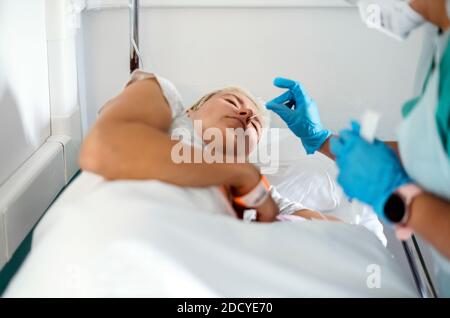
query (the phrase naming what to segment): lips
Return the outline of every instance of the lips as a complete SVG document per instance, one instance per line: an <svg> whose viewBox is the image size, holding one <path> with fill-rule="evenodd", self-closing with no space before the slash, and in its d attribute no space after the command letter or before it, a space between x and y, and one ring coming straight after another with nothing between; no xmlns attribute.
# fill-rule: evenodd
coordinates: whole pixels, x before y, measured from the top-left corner
<svg viewBox="0 0 450 318"><path fill-rule="evenodd" d="M244 130L246 129L246 125L245 122L241 119L237 117L227 116L227 118L230 118L235 120L239 122Z"/></svg>

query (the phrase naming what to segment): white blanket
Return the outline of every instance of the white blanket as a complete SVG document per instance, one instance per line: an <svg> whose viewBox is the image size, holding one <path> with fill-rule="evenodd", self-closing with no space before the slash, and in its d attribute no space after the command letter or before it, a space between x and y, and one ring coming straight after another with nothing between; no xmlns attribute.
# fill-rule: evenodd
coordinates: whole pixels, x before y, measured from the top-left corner
<svg viewBox="0 0 450 318"><path fill-rule="evenodd" d="M155 181L93 182L88 194L78 195L72 193L71 200L61 200L49 211L35 232L32 251L5 293L6 297L36 296L43 297L119 297L205 297L209 296L242 297L413 297L417 295L414 287L373 233L362 227L346 224L316 221L295 223L285 222L266 224L245 223L215 209L198 198L207 194L206 190L180 188Z"/></svg>

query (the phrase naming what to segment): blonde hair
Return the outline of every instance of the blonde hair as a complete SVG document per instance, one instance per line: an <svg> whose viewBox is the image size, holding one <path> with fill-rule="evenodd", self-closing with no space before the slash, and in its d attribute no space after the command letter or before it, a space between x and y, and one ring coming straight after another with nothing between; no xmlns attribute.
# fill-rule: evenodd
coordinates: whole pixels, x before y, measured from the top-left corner
<svg viewBox="0 0 450 318"><path fill-rule="evenodd" d="M210 99L215 95L221 93L237 93L241 94L245 96L256 106L258 113L263 119L263 128L268 127L269 123L269 114L264 105L264 101L260 98L256 98L248 91L242 88L235 86L229 86L222 89L212 91L212 92L208 93L202 97L187 110L196 111L202 106Z"/></svg>

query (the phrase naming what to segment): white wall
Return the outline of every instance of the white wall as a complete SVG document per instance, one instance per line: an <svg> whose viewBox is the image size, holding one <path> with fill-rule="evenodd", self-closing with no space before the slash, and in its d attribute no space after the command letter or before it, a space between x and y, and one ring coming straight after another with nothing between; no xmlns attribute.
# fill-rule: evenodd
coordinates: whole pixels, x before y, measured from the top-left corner
<svg viewBox="0 0 450 318"><path fill-rule="evenodd" d="M81 7L71 0L0 0L0 227L0 269L13 255L17 248L46 210L56 196L78 170L77 162L79 145L81 141L80 117L78 100L75 40L77 13Z"/></svg>
<svg viewBox="0 0 450 318"><path fill-rule="evenodd" d="M270 99L280 92L271 85L273 77L280 75L300 80L318 103L324 124L334 130L347 126L350 118L359 118L365 108L377 109L384 114L383 123L379 136L383 138L395 139L395 127L400 119L400 107L404 100L411 96L416 65L420 51L422 33L418 32L405 43L400 43L365 27L362 23L355 8L315 8L309 7L265 8L151 8L141 9L141 45L146 69L158 72L176 83L188 104L201 93L228 84L241 84L265 99ZM119 92L127 78L128 70L128 13L126 9L84 12L83 25L88 113L87 120L90 125L95 119L95 112L106 100Z"/></svg>
<svg viewBox="0 0 450 318"><path fill-rule="evenodd" d="M48 79L45 10L45 0L0 0L0 185L36 150L42 145L50 134L50 113Z"/></svg>
<svg viewBox="0 0 450 318"><path fill-rule="evenodd" d="M52 136L57 136L64 144L65 161L67 180L71 178L78 170L78 154L82 138L81 127L81 119L79 98L76 39L80 34L78 31L80 26L79 17L79 13L85 5L78 0L46 0L47 28L47 44L48 50L49 72L50 95L51 129Z"/></svg>

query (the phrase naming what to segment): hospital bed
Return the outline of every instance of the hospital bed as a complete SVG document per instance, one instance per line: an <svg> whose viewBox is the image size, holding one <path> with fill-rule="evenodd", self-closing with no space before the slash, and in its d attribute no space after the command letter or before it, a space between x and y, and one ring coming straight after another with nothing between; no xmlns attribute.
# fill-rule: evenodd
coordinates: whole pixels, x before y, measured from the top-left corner
<svg viewBox="0 0 450 318"><path fill-rule="evenodd" d="M223 215L217 215L202 202L197 202L195 195L179 188L154 181L128 181L106 182L99 176L84 172L76 178L51 207L34 232L31 252L5 293L6 297L38 296L47 297L120 296L124 297L143 296L200 297L205 296L255 297L259 296L278 297L414 297L418 295L415 287L376 235L361 226L323 222L306 222L301 224L282 222L269 225L245 223ZM280 150L287 156L281 156L278 173L268 176L284 195L296 200L296 195L307 196L315 208L335 215L351 223L353 216L350 203L345 200L334 182L336 171L332 161L322 156L306 157L299 147L294 147L297 141L286 129L280 136ZM378 286L376 274L380 274Z"/></svg>
<svg viewBox="0 0 450 318"><path fill-rule="evenodd" d="M420 295L424 297L431 297L435 295L429 275L416 240L414 238L404 244L405 252ZM102 181L92 176L81 175L74 181L63 196L56 203L52 209L56 209L62 206L67 202L75 200L79 196L96 187ZM133 0L130 9L130 23L131 27L130 42L130 71L136 68L140 65L139 50L138 21L139 13L138 15L139 4L139 0ZM198 295L212 295L211 290L194 280L189 274L184 272L182 268L177 268L173 270L180 274L187 286L192 282L192 286L196 286ZM176 266L157 251L152 251L150 256L155 257L159 257L163 266ZM397 295L407 295L411 296L416 295L416 291L406 288ZM333 296L340 295L338 291L329 291L322 294ZM326 166L321 158L313 158L324 165L319 164L317 169L321 169ZM279 294L275 293L265 295L292 295L283 290L278 290ZM319 279L324 286L328 285L326 279L331 277L324 276ZM400 277L402 274L394 270L388 274L394 280L393 273L397 273ZM390 293L385 294L385 296L396 296L393 288ZM406 286L405 281L400 279L400 286ZM44 232L45 227L43 227L37 234L39 240L39 234ZM253 265L260 266L264 266L264 262L256 263ZM45 225L50 226L51 220L50 216ZM309 295L321 295L321 294L315 291ZM135 244L130 244L129 248L136 248ZM224 291L224 294L231 293L230 290ZM118 251L111 251L112 254L107 256L113 255ZM277 272L282 278L283 272ZM262 286L262 288L267 291L267 286ZM288 286L294 290L295 286ZM376 238L372 241L376 244ZM270 282L275 283L276 279ZM285 283L286 280L279 280ZM297 159L297 163L302 161ZM351 291L355 293L357 289ZM250 295L255 295L248 291ZM356 253L354 258L357 260ZM210 220L206 221L215 223ZM346 292L350 291L346 288ZM325 175L330 177L330 174ZM285 162L286 166L289 164ZM295 281L299 283L302 281ZM247 274L251 273L250 270ZM390 264L388 261L386 264ZM238 273L236 273L238 278ZM352 295L352 293L347 294ZM374 293L373 295L378 295Z"/></svg>
<svg viewBox="0 0 450 318"><path fill-rule="evenodd" d="M376 235L363 227L348 224L318 221L292 222L278 222L269 224L247 223L215 212L216 207L198 199L198 192L154 181L126 181L106 182L99 176L83 172L51 207L34 232L31 252L5 292L5 297L39 296L46 297L309 297L418 297L416 288ZM273 183L278 184L276 177L285 180L284 173L305 178L305 173L318 183L325 184L331 177L332 164L327 158L297 158L295 168L292 162L282 161L280 174L271 177ZM316 187L306 183L297 186L298 193L321 196L307 189ZM331 207L336 203L325 196L320 200L314 200L318 206ZM335 183L328 188L322 186L322 192L334 192ZM340 217L345 217L345 211L341 211Z"/></svg>

